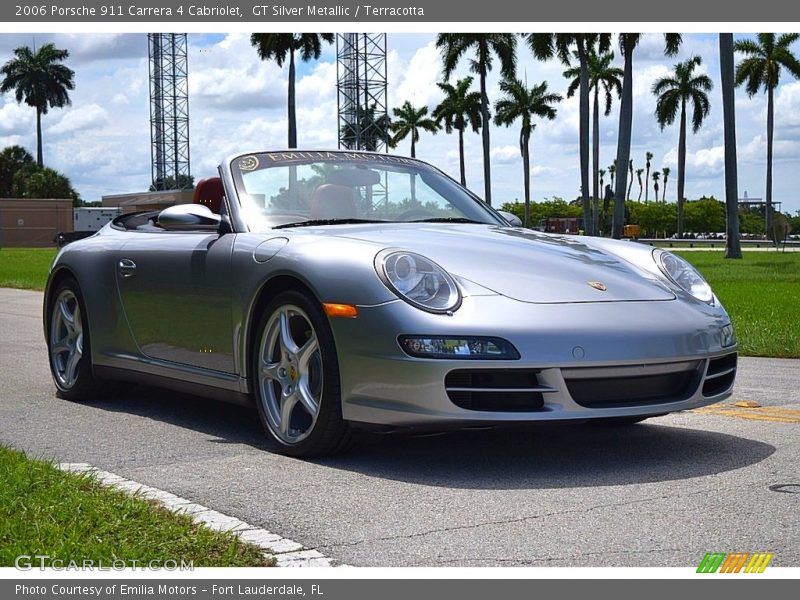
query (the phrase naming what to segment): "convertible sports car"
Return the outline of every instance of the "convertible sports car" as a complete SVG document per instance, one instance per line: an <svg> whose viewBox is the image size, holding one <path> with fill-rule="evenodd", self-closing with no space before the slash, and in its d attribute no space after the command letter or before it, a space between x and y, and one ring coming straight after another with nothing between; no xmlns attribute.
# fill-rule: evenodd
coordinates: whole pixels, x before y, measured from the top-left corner
<svg viewBox="0 0 800 600"><path fill-rule="evenodd" d="M354 151L294 151L254 153L232 157L219 167L219 176L198 182L192 204L176 205L157 212L122 215L93 236L63 247L51 268L44 304L44 323L51 371L60 397L77 401L95 395L103 382L122 380L149 383L234 402L255 403L264 427L285 454L308 456L335 452L346 446L354 428L443 428L563 420L598 420L621 424L717 402L731 395L737 365L736 338L729 317L703 278L681 257L634 242L540 233L517 227L440 171L416 159Z"/></svg>

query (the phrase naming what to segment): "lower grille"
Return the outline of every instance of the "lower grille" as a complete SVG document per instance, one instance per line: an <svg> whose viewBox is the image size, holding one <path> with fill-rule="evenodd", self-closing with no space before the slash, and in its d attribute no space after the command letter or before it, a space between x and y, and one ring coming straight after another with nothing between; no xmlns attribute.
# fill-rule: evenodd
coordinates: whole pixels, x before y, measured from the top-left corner
<svg viewBox="0 0 800 600"><path fill-rule="evenodd" d="M700 360L661 364L612 367L589 367L561 369L569 392L576 403L587 408L604 408L636 406L675 402L686 400L694 394L700 382L704 362Z"/></svg>
<svg viewBox="0 0 800 600"><path fill-rule="evenodd" d="M460 369L449 372L445 378L445 386L448 397L453 403L461 408L469 410L496 412L529 412L541 410L544 405L543 394L554 391L550 386L540 384L538 377L539 372L534 370L514 369Z"/></svg>
<svg viewBox="0 0 800 600"><path fill-rule="evenodd" d="M727 355L709 360L709 363L702 391L704 397L712 397L724 393L733 385L735 378L737 366L737 353L732 353Z"/></svg>

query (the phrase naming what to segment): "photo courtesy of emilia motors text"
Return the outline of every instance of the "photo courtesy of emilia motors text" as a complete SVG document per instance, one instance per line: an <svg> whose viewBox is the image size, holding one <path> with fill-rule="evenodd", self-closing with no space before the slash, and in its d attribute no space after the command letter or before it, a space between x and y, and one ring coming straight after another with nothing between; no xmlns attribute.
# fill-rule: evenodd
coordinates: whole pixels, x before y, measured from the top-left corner
<svg viewBox="0 0 800 600"><path fill-rule="evenodd" d="M22 600L153 599L243 600L575 596L789 595L800 573L800 10L791 2L569 2L398 0L181 1L13 0L0 6L0 597Z"/></svg>

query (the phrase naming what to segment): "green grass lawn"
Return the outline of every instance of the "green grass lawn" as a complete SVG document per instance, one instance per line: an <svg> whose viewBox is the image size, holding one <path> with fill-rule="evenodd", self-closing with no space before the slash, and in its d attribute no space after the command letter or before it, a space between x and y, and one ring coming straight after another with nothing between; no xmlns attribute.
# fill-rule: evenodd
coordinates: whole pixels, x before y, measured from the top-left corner
<svg viewBox="0 0 800 600"><path fill-rule="evenodd" d="M741 355L800 358L800 252L745 252L743 260L725 260L721 251L693 251L689 252L676 252L692 263L706 278L729 313L736 329Z"/></svg>
<svg viewBox="0 0 800 600"><path fill-rule="evenodd" d="M56 248L0 248L0 287L43 290L45 285L50 266L57 252Z"/></svg>
<svg viewBox="0 0 800 600"><path fill-rule="evenodd" d="M236 537L195 525L188 516L175 514L151 502L104 487L87 475L63 472L46 462L28 459L23 453L0 446L0 566L13 566L17 555L47 555L52 559L81 563L83 559L102 561L105 567L117 560L147 564L152 560L193 562L194 567L209 566L271 566L275 561L264 558L261 549L241 542Z"/></svg>

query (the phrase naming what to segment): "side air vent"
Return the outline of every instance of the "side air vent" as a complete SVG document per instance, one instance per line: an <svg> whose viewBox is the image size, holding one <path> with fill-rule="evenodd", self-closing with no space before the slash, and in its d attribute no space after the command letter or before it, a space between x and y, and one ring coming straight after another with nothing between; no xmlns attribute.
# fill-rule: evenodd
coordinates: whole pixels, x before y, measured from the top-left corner
<svg viewBox="0 0 800 600"><path fill-rule="evenodd" d="M730 389L734 382L737 368L737 353L732 353L721 357L711 359L710 358L702 391L704 397L712 397L724 393Z"/></svg>
<svg viewBox="0 0 800 600"><path fill-rule="evenodd" d="M455 405L468 410L498 412L533 412L542 410L544 405L543 394L556 391L551 387L540 383L537 370L512 369L460 369L449 372L445 379L445 387L449 398Z"/></svg>

